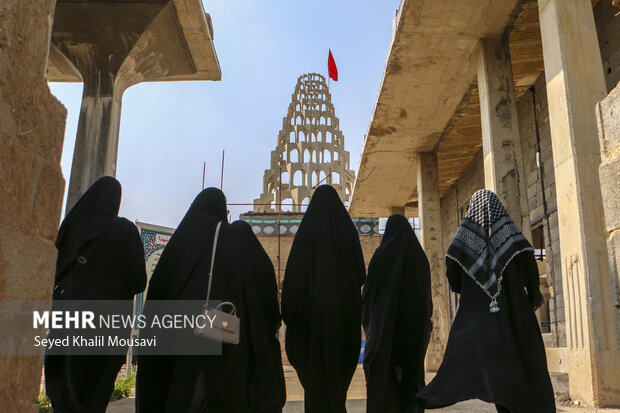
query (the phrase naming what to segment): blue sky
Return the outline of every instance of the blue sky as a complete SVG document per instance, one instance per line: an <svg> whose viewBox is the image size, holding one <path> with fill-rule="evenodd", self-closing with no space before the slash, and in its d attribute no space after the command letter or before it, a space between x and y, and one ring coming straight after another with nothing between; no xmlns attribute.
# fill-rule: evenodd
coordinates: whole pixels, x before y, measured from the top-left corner
<svg viewBox="0 0 620 413"><path fill-rule="evenodd" d="M206 186L219 186L222 149L226 150L224 189L230 203L250 203L260 195L264 170L269 167L269 152L274 149L298 76L312 71L326 74L328 49L331 48L339 70L339 82L331 82L332 100L344 134L346 148L351 154L351 168L357 170L364 136L367 130L381 80L392 31L392 20L401 0L324 1L320 0L203 0L204 8L212 16L215 46L222 72L222 82L168 82L139 84L125 91L123 101L117 169L117 177L124 187L120 214L130 219L175 228L194 198L201 189L203 162L207 163ZM68 114L61 167L68 185L82 91L82 84L49 83L51 90L67 108ZM229 207L233 219L253 207Z"/></svg>

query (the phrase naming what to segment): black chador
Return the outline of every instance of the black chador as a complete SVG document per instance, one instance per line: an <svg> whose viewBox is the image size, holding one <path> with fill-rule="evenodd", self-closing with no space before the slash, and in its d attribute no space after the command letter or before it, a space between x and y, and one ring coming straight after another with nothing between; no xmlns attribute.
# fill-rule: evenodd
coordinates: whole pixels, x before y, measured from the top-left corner
<svg viewBox="0 0 620 413"><path fill-rule="evenodd" d="M424 411L414 405L414 396L424 385L424 359L432 328L431 318L432 310L430 271L428 260L411 226L405 217L395 214L388 219L382 241L370 261L367 280L364 288L362 300L362 317L366 338L364 364L367 386L367 413L415 413Z"/></svg>
<svg viewBox="0 0 620 413"><path fill-rule="evenodd" d="M58 251L53 299L56 304L61 300L127 300L128 305L124 312L131 315L133 296L145 289L146 279L143 245L136 227L127 219L118 217L121 195L121 184L113 177L103 177L95 182L70 210L60 227L56 243ZM104 412L113 390L116 376L125 359L124 355L81 356L75 355L46 355L45 360L46 393L51 400L54 411L59 413L70 412Z"/></svg>
<svg viewBox="0 0 620 413"><path fill-rule="evenodd" d="M245 246L245 253L242 258L246 261L245 299L252 311L248 312L246 337L251 338L243 343L247 347L248 357L248 392L250 411L257 413L280 413L286 401L286 393L280 344L277 335L281 322L281 318L278 300L278 289L273 264L248 223L244 221L234 221L231 226Z"/></svg>
<svg viewBox="0 0 620 413"><path fill-rule="evenodd" d="M296 370L305 392L305 413L337 413L346 412L345 404L347 391L355 371L360 351L361 335L361 288L365 278L365 268L358 233L335 189L326 184L316 189L294 239L287 263L282 294L282 313L286 328L286 350L289 361Z"/></svg>
<svg viewBox="0 0 620 413"><path fill-rule="evenodd" d="M238 258L245 254L243 244L226 220L227 214L225 195L219 189L209 188L202 191L195 199L165 248L150 281L144 311L147 319L152 310L150 304L154 300L194 300L199 303L206 300L214 236L218 222L222 222L219 234L214 265L210 300L234 302L241 321L241 341L238 345L222 344L222 355L139 355L136 395L137 411L141 413L174 412L240 413L248 412L247 371L248 357L246 344L250 309L246 303L244 295L256 292L246 291L245 276L247 270L243 261ZM189 346L205 340L190 331L177 337ZM202 309L199 305L194 311L198 315Z"/></svg>
<svg viewBox="0 0 620 413"><path fill-rule="evenodd" d="M437 408L470 399L477 399L496 404L498 411L516 413L550 413L556 411L552 386L548 372L544 344L534 311L543 301L539 288L539 275L533 252L533 248L510 218L506 210L494 193L488 190L480 190L473 195L466 215L456 233L446 255L447 275L452 291L460 293L458 310L451 329L444 358L435 378L416 395L425 402L427 408Z"/></svg>

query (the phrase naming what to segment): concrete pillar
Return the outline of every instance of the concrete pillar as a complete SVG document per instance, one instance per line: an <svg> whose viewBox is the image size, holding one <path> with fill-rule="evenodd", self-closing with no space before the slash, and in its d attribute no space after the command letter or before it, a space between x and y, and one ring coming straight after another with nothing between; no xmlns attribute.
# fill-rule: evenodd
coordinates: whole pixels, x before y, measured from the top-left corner
<svg viewBox="0 0 620 413"><path fill-rule="evenodd" d="M531 233L526 183L522 155L511 61L507 38L497 36L482 39L477 54L478 78L482 132L485 182L485 187L495 192L504 204L514 222L520 227L527 238L531 240Z"/></svg>
<svg viewBox="0 0 620 413"><path fill-rule="evenodd" d="M66 114L66 110L50 92L45 77L50 39L51 20L54 9L55 0L3 0L0 9L0 164L0 211L0 300L50 300L54 276L56 255L54 244L60 217L64 184L60 166ZM35 402L41 382L42 358L38 356L0 356L0 410L10 412L36 412Z"/></svg>
<svg viewBox="0 0 620 413"><path fill-rule="evenodd" d="M67 212L95 180L104 175L115 176L120 123L121 101L125 89L167 69L167 67L156 67L161 64L162 57L155 54L139 53L139 48L146 47L141 44L136 47L142 36L167 6L166 2L149 4L137 4L130 2L123 4L99 4L92 2L79 3L59 1L56 10L52 36L52 52L55 61L60 60L59 56L80 75L84 84L83 94L68 192ZM102 30L102 24L106 24L106 30Z"/></svg>
<svg viewBox="0 0 620 413"><path fill-rule="evenodd" d="M427 371L437 371L443 358L450 328L450 312L447 281L445 274L444 257L445 253L443 244L442 233L438 176L438 161L436 152L428 152L426 153L418 153L418 167L417 176L418 206L420 226L420 240L429 261L431 271L433 311L433 329L426 357L426 365Z"/></svg>
<svg viewBox="0 0 620 413"><path fill-rule="evenodd" d="M102 175L115 175L120 122L121 102L124 91L131 86L146 81L179 80L219 80L220 72L212 42L212 29L199 0L176 1L172 0L149 1L129 0L117 2L82 1L58 0L53 22L48 78L52 81L84 81L84 89L68 194L67 211L91 184Z"/></svg>
<svg viewBox="0 0 620 413"><path fill-rule="evenodd" d="M595 104L606 96L606 89L596 29L590 0L538 0L549 106L549 115L556 182L562 266L562 277L566 317L566 329L569 360L569 382L571 397L592 406L601 407L620 404L620 360L614 308L612 301L605 240L606 236L598 168L601 163L595 112Z"/></svg>
<svg viewBox="0 0 620 413"><path fill-rule="evenodd" d="M73 157L67 203L67 213L89 186L101 176L116 176L116 166L120 125L122 90L116 92L112 90L102 94L98 91L93 94L85 84Z"/></svg>

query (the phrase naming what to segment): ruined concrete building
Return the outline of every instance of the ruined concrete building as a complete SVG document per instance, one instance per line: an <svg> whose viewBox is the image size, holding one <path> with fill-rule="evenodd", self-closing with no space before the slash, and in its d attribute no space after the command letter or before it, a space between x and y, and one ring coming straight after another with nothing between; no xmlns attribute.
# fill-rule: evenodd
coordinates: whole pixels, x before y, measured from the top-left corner
<svg viewBox="0 0 620 413"><path fill-rule="evenodd" d="M448 289L443 257L465 212L472 193L484 187L497 193L511 216L536 248L541 288L547 302L537 312L546 347L548 366L556 393L569 393L571 400L597 407L620 405L620 202L618 181L620 176L620 36L620 18L611 0L486 0L425 2L402 0L394 22L394 34L357 174L366 178L356 181L349 210L351 217L387 216L394 212L420 219L420 239L431 265L433 300L433 331L427 354L427 371L439 368L459 297Z"/></svg>
<svg viewBox="0 0 620 413"><path fill-rule="evenodd" d="M344 135L339 129L339 121L335 114L325 77L316 73L309 73L299 77L286 115L283 120L283 126L278 135L276 149L272 151L270 169L265 170L262 194L254 203L254 212L277 212L277 204L289 205L293 212L302 212L302 205L307 205L315 187L321 184L330 184L337 190L344 203L348 202L355 177L354 172L349 169L349 153L344 150Z"/></svg>

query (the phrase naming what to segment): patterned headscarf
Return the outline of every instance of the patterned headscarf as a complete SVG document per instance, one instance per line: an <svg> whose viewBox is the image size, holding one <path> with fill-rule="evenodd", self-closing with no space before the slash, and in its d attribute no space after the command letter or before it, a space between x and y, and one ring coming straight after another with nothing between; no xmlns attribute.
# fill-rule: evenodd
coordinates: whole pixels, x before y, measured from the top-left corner
<svg viewBox="0 0 620 413"><path fill-rule="evenodd" d="M489 190L483 189L476 192L471 198L467 213L458 229L446 255L446 259L451 259L460 265L463 269L491 299L490 312L498 312L497 298L501 291L502 275L506 267L515 256L526 251L534 251L534 249L511 219L506 210L495 194Z"/></svg>

